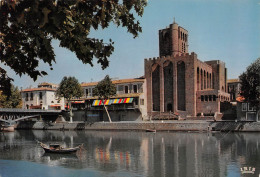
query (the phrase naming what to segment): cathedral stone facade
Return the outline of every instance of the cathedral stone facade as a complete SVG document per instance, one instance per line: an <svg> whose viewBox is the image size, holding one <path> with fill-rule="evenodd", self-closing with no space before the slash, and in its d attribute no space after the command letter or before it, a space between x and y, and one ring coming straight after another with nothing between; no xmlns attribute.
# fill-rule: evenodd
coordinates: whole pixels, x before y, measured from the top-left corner
<svg viewBox="0 0 260 177"><path fill-rule="evenodd" d="M193 52L189 55L188 50L188 31L174 22L166 29L159 30L159 51L160 57L151 59L145 59L145 76L147 87L147 113L149 117L159 113L171 112L179 114L182 118L189 117L194 117L200 115L214 115L215 112L220 112L220 106L221 102L229 101L230 96L227 92L227 70L225 67L225 63L219 60L215 60L202 62L197 58L197 54Z"/></svg>

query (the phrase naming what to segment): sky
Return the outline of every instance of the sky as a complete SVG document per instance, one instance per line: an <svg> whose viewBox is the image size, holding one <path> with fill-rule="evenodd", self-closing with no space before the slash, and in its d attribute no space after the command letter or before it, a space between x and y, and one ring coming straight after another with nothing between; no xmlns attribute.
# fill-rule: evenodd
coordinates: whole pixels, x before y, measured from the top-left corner
<svg viewBox="0 0 260 177"><path fill-rule="evenodd" d="M103 71L100 65L96 63L97 59L94 59L94 67L84 64L78 60L75 54L64 48L59 47L59 41L53 41L54 50L56 57L56 62L53 66L53 70L50 70L48 65L41 63L39 68L48 72L47 76L41 77L35 82L27 76L18 76L7 67L8 75L14 79L14 85L24 89L28 87L37 87L38 83L47 82L59 84L64 76L74 76L81 82L93 82L102 80L107 75L114 79L136 78L144 75L144 58L151 58L159 56L159 45L158 30L163 29L173 23L174 19L177 24L188 30L189 36L189 53L195 52L201 61L216 60L221 60L225 62L228 70L228 79L236 78L253 62L260 57L260 0L149 0L148 4L145 8L143 17L139 18L143 31L137 38L133 38L133 34L127 33L126 29L112 24L108 29L96 31L92 30L90 36L108 41L110 38L115 42L114 46L115 50L109 59L110 63L108 68Z"/></svg>

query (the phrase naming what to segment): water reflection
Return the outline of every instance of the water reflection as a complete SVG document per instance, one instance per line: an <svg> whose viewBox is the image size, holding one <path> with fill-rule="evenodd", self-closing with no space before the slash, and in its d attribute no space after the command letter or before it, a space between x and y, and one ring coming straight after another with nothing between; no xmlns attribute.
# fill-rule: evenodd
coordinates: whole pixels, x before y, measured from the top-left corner
<svg viewBox="0 0 260 177"><path fill-rule="evenodd" d="M255 168L255 175L259 175L260 166L259 137L257 133L227 133L217 133L213 134L201 133L163 132L154 133L138 132L118 132L96 131L31 131L17 131L10 133L0 134L0 159L17 160L24 160L36 162L54 166L61 166L74 169L90 169L108 174L114 174L119 177L121 173L127 172L134 176L176 176L184 177L189 176L200 177L205 176L210 177L229 176L233 174L241 175L240 168L249 167ZM44 142L62 142L63 146L72 147L83 143L85 150L80 151L72 155L45 154L41 147L36 144L35 139Z"/></svg>

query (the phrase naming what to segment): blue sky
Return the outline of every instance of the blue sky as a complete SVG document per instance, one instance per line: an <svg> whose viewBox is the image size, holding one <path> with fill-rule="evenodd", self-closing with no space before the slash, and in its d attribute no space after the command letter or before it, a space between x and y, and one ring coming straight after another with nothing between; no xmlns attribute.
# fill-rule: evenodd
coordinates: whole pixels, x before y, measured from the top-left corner
<svg viewBox="0 0 260 177"><path fill-rule="evenodd" d="M143 30L139 37L135 38L123 28L112 25L107 29L91 32L91 37L102 38L108 41L110 37L115 43L115 50L110 59L110 64L109 68L102 70L99 64L97 64L94 58L94 67L82 64L76 57L74 53L59 47L59 41L53 41L56 57L56 64L53 65L53 70L49 71L49 66L45 64L41 64L40 69L47 70L49 75L40 78L35 82L27 76L18 77L10 70L9 75L15 79L14 84L19 87L37 86L38 83L43 82L59 83L64 76L75 76L81 82L85 82L98 81L102 79L108 74L112 78L132 78L144 75L144 58L158 57L159 53L158 30L164 28L173 22L174 16L177 23L189 31L189 53L195 52L201 61L214 60L218 59L224 61L228 70L228 79L237 78L242 72L246 70L246 67L260 56L260 0L149 0L143 16L140 20Z"/></svg>

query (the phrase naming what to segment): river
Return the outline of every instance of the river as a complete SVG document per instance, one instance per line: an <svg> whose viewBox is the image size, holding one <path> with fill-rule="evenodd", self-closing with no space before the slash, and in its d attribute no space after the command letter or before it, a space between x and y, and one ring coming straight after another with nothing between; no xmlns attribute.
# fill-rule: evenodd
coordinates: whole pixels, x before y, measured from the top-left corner
<svg viewBox="0 0 260 177"><path fill-rule="evenodd" d="M62 131L21 130L13 132L0 134L0 177L54 177L58 176L65 177L98 176L121 177L130 177L134 176L147 177L162 177L166 176L173 177L226 177L249 176L259 176L260 170L260 138L259 133L230 133L172 132L159 132L155 133L128 131ZM45 154L43 150L36 142L36 139L45 143L60 142L65 146L72 147L80 144L84 144L84 149L73 155L65 155Z"/></svg>

